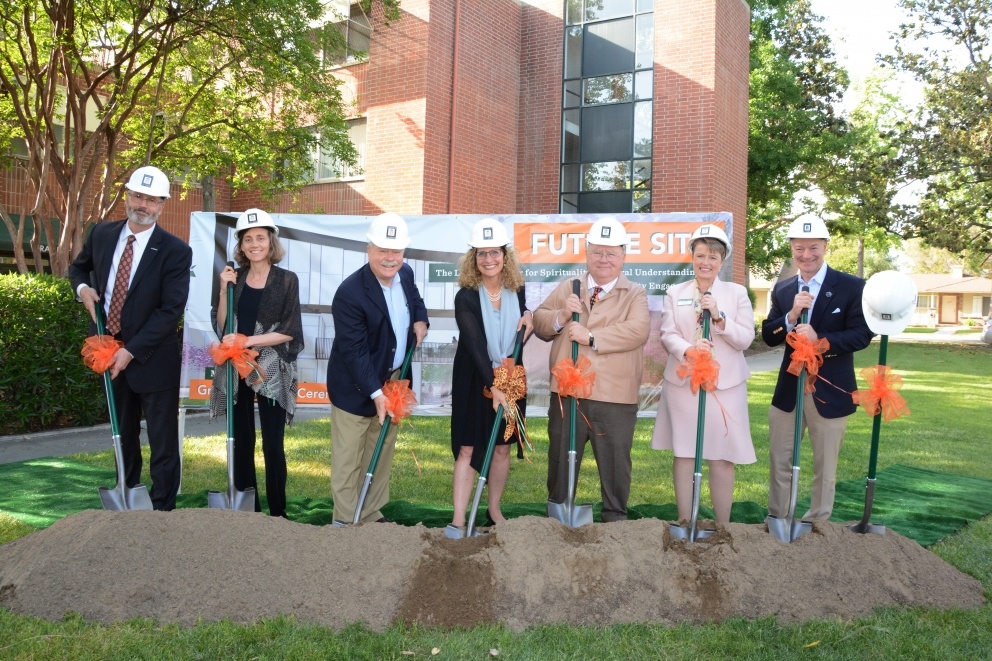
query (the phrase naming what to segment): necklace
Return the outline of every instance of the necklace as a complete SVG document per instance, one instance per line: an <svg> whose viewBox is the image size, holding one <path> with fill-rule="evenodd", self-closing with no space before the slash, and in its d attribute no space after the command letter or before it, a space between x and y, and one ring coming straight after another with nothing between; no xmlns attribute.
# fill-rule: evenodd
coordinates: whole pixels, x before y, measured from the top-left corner
<svg viewBox="0 0 992 661"><path fill-rule="evenodd" d="M495 295L489 292L488 288L484 288L487 295L492 303L496 303L500 301L502 293L502 288L498 289Z"/></svg>

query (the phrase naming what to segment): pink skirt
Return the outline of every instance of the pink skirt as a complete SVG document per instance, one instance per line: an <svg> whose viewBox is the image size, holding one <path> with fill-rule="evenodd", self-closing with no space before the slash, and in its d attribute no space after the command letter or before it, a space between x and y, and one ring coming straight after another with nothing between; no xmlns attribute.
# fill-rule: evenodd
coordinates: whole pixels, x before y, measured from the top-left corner
<svg viewBox="0 0 992 661"><path fill-rule="evenodd" d="M749 464L757 461L751 437L748 412L746 382L730 388L706 393L703 447L703 459L708 460L722 460L737 464ZM696 437L698 414L698 396L693 394L688 383L682 387L666 381L662 389L651 444L653 450L672 450L677 458L695 458Z"/></svg>

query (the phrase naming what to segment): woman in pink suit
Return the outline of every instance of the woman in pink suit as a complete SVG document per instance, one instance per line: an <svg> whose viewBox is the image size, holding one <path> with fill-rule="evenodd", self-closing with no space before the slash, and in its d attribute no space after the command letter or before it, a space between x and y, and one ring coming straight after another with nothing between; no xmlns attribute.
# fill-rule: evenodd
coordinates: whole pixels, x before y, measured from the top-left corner
<svg viewBox="0 0 992 661"><path fill-rule="evenodd" d="M715 225L703 225L694 232L689 242L695 279L670 287L665 297L661 326L662 341L669 354L651 445L653 449L674 451L673 473L676 499L680 520L689 520L691 512L699 394L692 394L688 377L680 378L676 372L688 349L695 347L709 349L719 366L717 389L708 394L704 430L703 458L708 462L710 491L717 523L728 524L733 497L735 464L747 464L756 462L749 426L746 381L751 375L743 354L755 337L754 313L745 288L741 285L720 281L718 274L732 247L724 231ZM703 310L709 310L711 318L709 341L702 336Z"/></svg>

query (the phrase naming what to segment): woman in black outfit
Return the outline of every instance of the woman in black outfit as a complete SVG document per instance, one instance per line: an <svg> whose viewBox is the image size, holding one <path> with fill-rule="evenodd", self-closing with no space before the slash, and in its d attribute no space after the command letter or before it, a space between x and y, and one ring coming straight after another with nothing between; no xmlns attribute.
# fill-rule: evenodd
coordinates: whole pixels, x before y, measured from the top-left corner
<svg viewBox="0 0 992 661"><path fill-rule="evenodd" d="M257 398L266 476L266 493L270 516L286 517L286 486L287 472L284 445L285 425L291 423L295 411L298 381L297 356L303 348L303 338L298 277L292 272L275 266L286 254L278 239L278 230L269 214L259 209L249 209L239 216L235 231L238 242L234 258L241 268L236 270L227 265L219 275L221 291L217 307L211 310L215 328L223 342L230 343L234 335L224 335L228 311L226 294L228 283L235 284L234 307L234 332L248 337L247 347L260 351L257 360L264 378L253 372L246 379L238 378L234 409L234 482L237 489L255 488L255 511L260 512L255 466L255 426L254 405ZM226 370L217 369L214 376L211 398L211 415L216 416L226 411Z"/></svg>
<svg viewBox="0 0 992 661"><path fill-rule="evenodd" d="M526 327L528 335L533 328L532 315L526 308L523 276L510 246L506 229L495 219L485 218L473 227L468 251L459 263L459 290L455 297L455 319L460 332L453 367L451 434L452 449L455 460L453 483L454 518L444 532L448 537L459 538L465 535L466 513L475 471L481 470L498 406L508 407L505 394L494 386L494 368L500 365L503 358L512 356L516 333L519 328ZM506 520L500 510L500 503L509 472L510 448L516 437L503 441L504 420L501 425L488 476L488 501L487 524L492 525ZM524 414L526 402L522 399L517 405ZM483 395L486 388L491 391L492 400Z"/></svg>

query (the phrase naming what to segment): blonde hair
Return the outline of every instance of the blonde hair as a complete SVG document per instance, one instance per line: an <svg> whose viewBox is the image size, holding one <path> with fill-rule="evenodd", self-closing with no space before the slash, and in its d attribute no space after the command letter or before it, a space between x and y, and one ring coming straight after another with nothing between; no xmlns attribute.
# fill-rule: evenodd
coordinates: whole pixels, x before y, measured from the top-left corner
<svg viewBox="0 0 992 661"><path fill-rule="evenodd" d="M459 259L459 278L458 283L460 287L478 289L482 281L482 275L477 263L477 249L472 247ZM524 284L524 279L512 248L503 246L502 250L504 259L502 274L502 285L510 291L517 292Z"/></svg>
<svg viewBox="0 0 992 661"><path fill-rule="evenodd" d="M270 264L275 264L281 261L285 256L285 250L282 246L276 234L270 228L266 227L269 235L270 249L268 260ZM234 254L234 258L237 264L242 267L248 267L250 262L244 253L242 247L242 239L247 229L238 236L238 243Z"/></svg>

